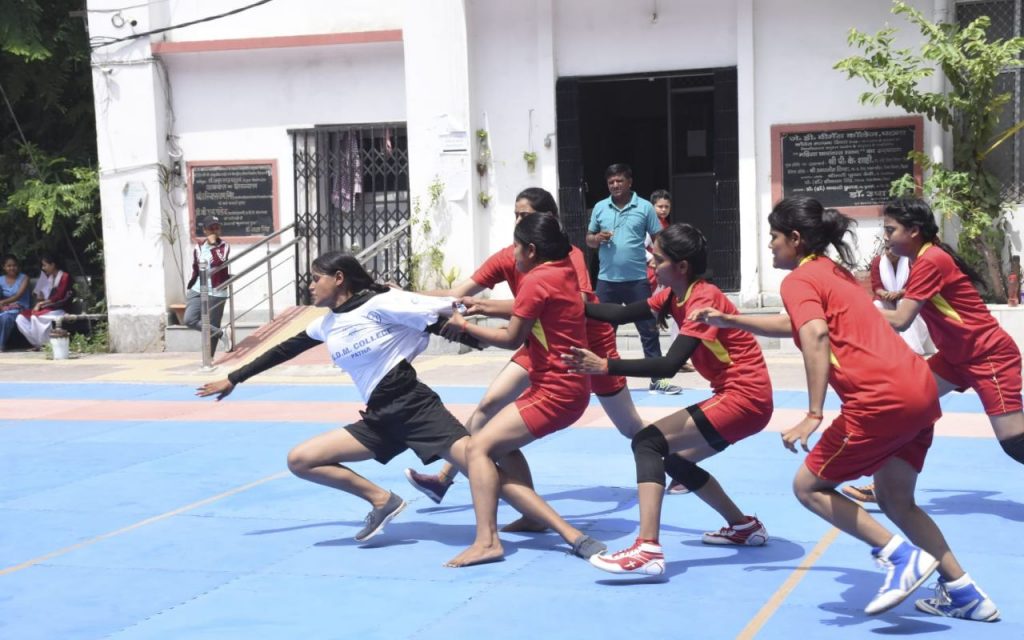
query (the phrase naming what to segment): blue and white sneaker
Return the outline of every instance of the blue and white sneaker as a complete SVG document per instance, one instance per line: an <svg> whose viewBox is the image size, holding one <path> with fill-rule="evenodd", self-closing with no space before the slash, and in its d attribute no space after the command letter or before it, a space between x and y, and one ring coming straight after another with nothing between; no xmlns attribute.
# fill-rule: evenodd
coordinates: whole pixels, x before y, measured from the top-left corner
<svg viewBox="0 0 1024 640"><path fill-rule="evenodd" d="M935 586L934 597L917 600L914 605L919 610L933 615L977 621L992 622L999 620L1000 614L994 602L973 582L958 588L950 588L941 579Z"/></svg>
<svg viewBox="0 0 1024 640"><path fill-rule="evenodd" d="M887 569L887 576L877 594L865 608L865 613L869 615L878 615L898 605L912 592L924 583L938 567L938 561L927 552L895 535L892 540L883 548L873 548L872 552L881 567Z"/></svg>

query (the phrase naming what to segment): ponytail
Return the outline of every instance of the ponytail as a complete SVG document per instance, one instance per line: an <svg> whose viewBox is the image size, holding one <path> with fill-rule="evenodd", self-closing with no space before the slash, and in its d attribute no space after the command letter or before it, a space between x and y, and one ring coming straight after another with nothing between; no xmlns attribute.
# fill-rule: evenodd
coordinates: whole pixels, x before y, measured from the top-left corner
<svg viewBox="0 0 1024 640"><path fill-rule="evenodd" d="M854 250L845 238L852 230L855 222L835 209L830 208L826 209L818 200L804 196L794 196L778 201L767 219L771 228L787 235L794 231L799 232L807 254L824 254L830 246L834 248L841 262L850 269L855 266Z"/></svg>

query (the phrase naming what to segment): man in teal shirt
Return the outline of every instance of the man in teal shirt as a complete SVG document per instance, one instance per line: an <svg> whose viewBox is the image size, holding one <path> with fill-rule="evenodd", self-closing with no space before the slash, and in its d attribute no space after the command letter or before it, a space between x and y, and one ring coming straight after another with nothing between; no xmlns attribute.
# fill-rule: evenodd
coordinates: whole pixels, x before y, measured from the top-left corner
<svg viewBox="0 0 1024 640"><path fill-rule="evenodd" d="M632 172L629 165L618 163L608 167L605 174L610 197L600 201L593 208L586 237L587 246L598 249L600 265L595 292L601 302L627 304L647 300L651 293L646 271L645 240L648 235L653 236L661 231L662 227L651 203L632 192ZM635 323L646 358L662 357L658 329L653 314L650 319ZM652 379L649 388L652 393L678 394L682 389L666 379Z"/></svg>

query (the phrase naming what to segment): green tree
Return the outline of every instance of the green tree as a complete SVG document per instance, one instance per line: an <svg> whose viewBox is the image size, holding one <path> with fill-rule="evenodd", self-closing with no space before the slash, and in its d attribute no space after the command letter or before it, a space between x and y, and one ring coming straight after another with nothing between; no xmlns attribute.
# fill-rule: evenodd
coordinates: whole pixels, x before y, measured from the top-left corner
<svg viewBox="0 0 1024 640"><path fill-rule="evenodd" d="M932 22L901 0L895 1L892 11L916 26L923 37L918 51L894 46L896 28L886 27L873 36L851 29L847 42L864 53L839 61L834 67L868 83L873 89L860 95L861 103L895 105L936 122L953 135L954 155L951 168L932 161L922 153L911 154L926 172L923 193L941 215L958 217L961 227L959 246L964 256L986 276L989 298L1006 301L1001 254L1005 241L1005 218L1007 207L1000 194L1000 182L985 163L988 154L1019 131L1021 123L1000 132L1000 117L1012 94L1000 91L997 83L1000 73L1023 64L1024 38L988 40L989 17L980 17L962 28L954 24ZM927 92L921 83L941 70L948 84L947 92ZM916 189L911 175L893 183L894 194Z"/></svg>
<svg viewBox="0 0 1024 640"><path fill-rule="evenodd" d="M69 267L86 275L102 274L102 244L96 167L96 135L88 34L82 19L69 15L73 4L60 0L0 0L0 103L0 251L17 254L30 269L38 252L51 252L64 256ZM102 286L102 278L94 278L94 286Z"/></svg>

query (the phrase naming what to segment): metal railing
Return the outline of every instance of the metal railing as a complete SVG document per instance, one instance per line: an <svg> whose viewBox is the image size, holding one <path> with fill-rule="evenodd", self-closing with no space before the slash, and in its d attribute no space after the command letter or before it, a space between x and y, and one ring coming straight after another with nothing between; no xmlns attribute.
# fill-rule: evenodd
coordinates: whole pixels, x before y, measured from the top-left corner
<svg viewBox="0 0 1024 640"><path fill-rule="evenodd" d="M215 289L228 293L223 303L227 305L227 321L223 323L220 329L227 342L227 351L232 351L236 344L236 333L238 321L266 302L270 322L275 319L274 295L297 282L294 276L275 290L274 285L273 270L285 262L273 263L274 259L286 252L293 251L286 259L292 263L295 259L294 249L301 239L297 234L290 240L274 248L269 244L287 232L296 230L294 222L267 236L213 269L204 261L199 264L200 288L202 358L202 370L212 370L212 360L210 312L211 282L212 276L223 271L231 272L231 267L248 255L263 247L266 253L248 267L232 275ZM239 313L236 309L236 294L263 280L266 285L264 293L252 306ZM265 268L265 275L261 270L260 276L243 283L243 278Z"/></svg>
<svg viewBox="0 0 1024 640"><path fill-rule="evenodd" d="M302 239L298 234L291 240L274 249L269 242L296 227L293 223L266 237L217 267L210 269L207 262L202 261L199 266L202 356L202 370L207 371L212 369L212 352L211 345L212 327L210 321L210 284L213 274L228 270L242 258L261 247L265 247L265 254L252 264L239 272L232 275L216 289L227 292L226 300L222 303L228 305L227 321L222 324L221 330L227 341L227 351L232 351L236 343L236 325L241 318L266 303L270 322L275 319L274 295L297 282L294 276L279 288L274 289L273 269L283 263L274 264L273 260L286 252L292 251L287 260L296 260L294 249ZM354 256L378 278L389 274L375 272L370 266L378 257L387 252L396 252L396 246L406 240L411 228L411 221L407 220L366 247L356 252ZM258 277L240 285L243 278L265 267L265 293L256 303L240 313L236 313L235 294L262 280Z"/></svg>

